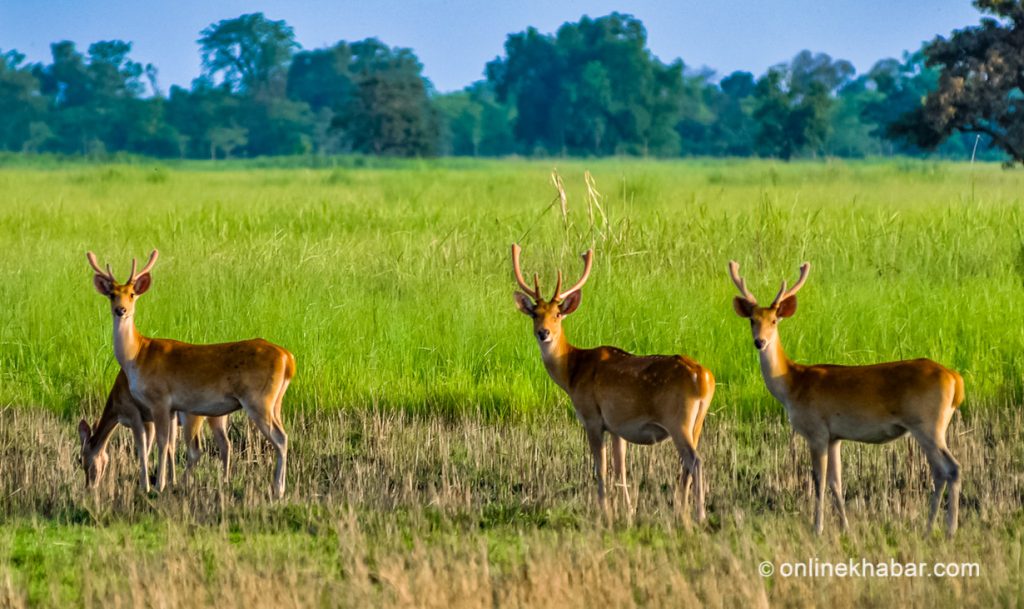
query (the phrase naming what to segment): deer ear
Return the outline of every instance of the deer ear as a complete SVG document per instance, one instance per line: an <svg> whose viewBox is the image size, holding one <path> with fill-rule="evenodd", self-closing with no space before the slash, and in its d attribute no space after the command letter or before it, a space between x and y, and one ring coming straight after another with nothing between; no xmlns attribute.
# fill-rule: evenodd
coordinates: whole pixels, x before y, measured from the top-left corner
<svg viewBox="0 0 1024 609"><path fill-rule="evenodd" d="M577 290L566 297L564 301L559 305L560 312L564 317L572 313L578 308L581 303L582 294L582 290Z"/></svg>
<svg viewBox="0 0 1024 609"><path fill-rule="evenodd" d="M113 286L111 282L108 278L98 274L95 274L93 278L93 283L95 288L101 295L109 297L112 292Z"/></svg>
<svg viewBox="0 0 1024 609"><path fill-rule="evenodd" d="M531 317L535 316L534 308L535 306L529 296L520 292L514 292L514 300L519 311Z"/></svg>
<svg viewBox="0 0 1024 609"><path fill-rule="evenodd" d="M133 286L136 295L142 295L150 288L152 280L150 273L145 273L135 279Z"/></svg>
<svg viewBox="0 0 1024 609"><path fill-rule="evenodd" d="M87 443L91 435L91 429L86 420L82 419L78 426L78 431L83 445Z"/></svg>
<svg viewBox="0 0 1024 609"><path fill-rule="evenodd" d="M797 307L797 299L795 295L785 298L778 306L777 311L777 316L781 318L788 318L795 314Z"/></svg>
<svg viewBox="0 0 1024 609"><path fill-rule="evenodd" d="M733 307L738 316L745 318L749 318L752 316L754 305L744 298L738 297L734 297L733 302Z"/></svg>

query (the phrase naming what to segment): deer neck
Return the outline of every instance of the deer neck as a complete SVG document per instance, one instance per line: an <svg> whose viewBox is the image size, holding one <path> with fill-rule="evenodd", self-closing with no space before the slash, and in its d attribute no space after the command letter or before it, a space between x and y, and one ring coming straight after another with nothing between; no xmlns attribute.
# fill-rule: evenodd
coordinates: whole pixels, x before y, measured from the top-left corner
<svg viewBox="0 0 1024 609"><path fill-rule="evenodd" d="M568 393L569 389L571 355L576 349L566 340L564 332L560 332L557 340L546 343L540 343L540 349L545 367L553 381Z"/></svg>
<svg viewBox="0 0 1024 609"><path fill-rule="evenodd" d="M147 340L137 329L134 323L134 315L126 318L115 318L114 322L113 337L115 356L118 362L125 371L134 369L134 363L143 349Z"/></svg>
<svg viewBox="0 0 1024 609"><path fill-rule="evenodd" d="M794 365L785 352L780 337L776 337L768 347L759 352L761 368L764 380L769 391L774 397L785 405L788 405L788 401Z"/></svg>
<svg viewBox="0 0 1024 609"><path fill-rule="evenodd" d="M89 441L89 445L93 454L99 454L105 452L113 432L118 424L117 416L111 412L108 400L108 407L103 412L100 419L97 423Z"/></svg>

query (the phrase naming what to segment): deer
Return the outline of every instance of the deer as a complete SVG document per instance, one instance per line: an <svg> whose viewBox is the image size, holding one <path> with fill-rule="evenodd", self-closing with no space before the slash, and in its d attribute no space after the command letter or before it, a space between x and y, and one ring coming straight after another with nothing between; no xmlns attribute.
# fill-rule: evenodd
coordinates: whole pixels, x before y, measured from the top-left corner
<svg viewBox="0 0 1024 609"><path fill-rule="evenodd" d="M783 348L778 329L779 321L792 317L797 309L797 294L807 281L810 263L801 264L799 279L790 289L784 280L779 291L767 307L760 306L739 273L739 264L732 260L729 264L730 277L741 295L733 298L733 307L737 315L750 321L754 347L758 350L763 378L770 394L784 406L793 430L805 439L809 449L814 490L814 532L819 535L823 532L823 509L826 481L832 495L842 531L848 527L842 483L841 444L843 440L880 445L910 434L921 447L930 466L933 483L926 534L932 531L943 492L948 487L947 535L952 538L957 530L960 486L960 465L947 448L945 431L964 397L964 384L961 375L929 359L918 359L859 366L844 366L827 364L803 365L790 360Z"/></svg>
<svg viewBox="0 0 1024 609"><path fill-rule="evenodd" d="M81 443L80 462L85 474L86 488L95 489L103 479L109 459L107 449L111 436L119 424L128 427L132 432L136 445L140 471L140 488L144 494L150 491L148 459L155 437L155 427L151 411L140 404L131 394L127 376L122 370L118 373L101 415L95 426L91 427L85 419L81 420L78 427ZM184 417L184 425L188 441L189 469L193 467L201 455L198 440L198 431L205 419L208 423L219 448L223 474L227 477L230 460L230 441L227 435L227 416L215 417L205 417L190 414ZM175 454L177 434L173 421L168 443L171 455ZM175 480L174 459L169 460L169 475L173 484Z"/></svg>
<svg viewBox="0 0 1024 609"><path fill-rule="evenodd" d="M682 494L681 513L688 514L688 497L692 484L697 522L705 521L703 467L698 447L703 426L715 389L715 381L711 372L690 358L680 355L635 355L614 347L578 348L570 344L562 328L563 320L580 306L582 290L590 275L593 263L593 250L583 253L584 268L582 278L563 292L561 269L552 298L546 299L542 296L537 274L532 288L524 279L520 263L521 248L513 243L512 258L514 275L521 291L513 293L517 309L533 320L533 333L539 347L543 363L552 380L570 397L577 418L584 427L591 454L599 509L606 513L605 490L606 459L605 432L609 434L612 451L614 480L624 493L627 509L631 509L626 479L626 444L653 445L671 437L681 464L680 487Z"/></svg>
<svg viewBox="0 0 1024 609"><path fill-rule="evenodd" d="M109 299L113 324L113 344L115 356L126 377L131 396L152 413L158 450L156 490L161 492L166 484L168 462L171 456L169 442L173 413L178 412L201 417L221 417L241 409L275 448L277 458L270 492L275 499L284 495L287 452L287 436L281 418L282 400L296 370L295 358L288 350L260 338L220 344L191 344L169 339L146 337L139 332L134 322L137 299L150 289L152 281L151 271L160 253L154 249L146 265L139 272L134 257L127 282L118 284L108 264L103 270L92 252L87 252L87 259L94 272L93 283L97 292ZM193 423L186 432L191 454L199 419L192 419Z"/></svg>

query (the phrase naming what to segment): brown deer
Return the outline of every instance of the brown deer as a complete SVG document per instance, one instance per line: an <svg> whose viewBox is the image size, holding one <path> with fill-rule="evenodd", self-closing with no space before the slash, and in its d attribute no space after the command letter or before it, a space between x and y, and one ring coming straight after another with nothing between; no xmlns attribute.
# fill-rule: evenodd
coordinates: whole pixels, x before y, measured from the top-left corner
<svg viewBox="0 0 1024 609"><path fill-rule="evenodd" d="M842 528L848 525L843 497L840 452L841 440L847 440L875 444L885 443L910 433L921 446L930 465L934 483L927 529L932 529L944 488L948 486L947 534L953 536L957 528L961 468L946 446L946 430L955 411L964 399L963 379L958 373L926 358L862 366L802 365L790 360L784 351L778 331L778 321L791 317L797 310L796 294L806 282L810 266L806 261L801 267L798 282L788 290L785 282L769 306L761 307L746 286L736 261L729 263L730 275L741 295L733 299L734 310L739 316L750 320L754 346L759 352L762 373L769 392L784 405L793 429L806 439L810 451L815 497L814 529L819 534L823 531L822 515L826 481L832 492Z"/></svg>
<svg viewBox="0 0 1024 609"><path fill-rule="evenodd" d="M533 320L533 329L545 367L554 382L569 395L578 418L584 426L592 455L599 507L605 510L605 481L606 459L604 433L610 433L615 480L624 489L627 506L629 502L625 473L626 442L649 446L671 437L681 461L682 514L688 513L688 497L692 481L697 521L703 521L705 516L702 462L697 449L703 425L714 391L715 383L712 372L685 356L636 356L614 347L605 346L589 349L576 348L568 342L562 328L563 319L580 307L582 289L592 270L593 251L585 252L583 276L571 287L563 292L561 270L552 298L543 299L536 274L532 289L524 280L520 265L520 246L512 245L512 260L515 277L522 291L514 294L518 309Z"/></svg>
<svg viewBox="0 0 1024 609"><path fill-rule="evenodd" d="M155 428L151 411L141 405L131 394L127 376L120 370L101 415L94 427L90 427L85 419L80 420L78 430L82 442L81 459L87 488L95 488L103 478L108 462L107 448L111 435L119 423L132 431L135 440L140 470L140 487L143 492L149 492L148 459L155 436ZM208 422L219 448L223 472L226 476L229 468L230 444L227 434L227 416L209 418L195 415L186 415L184 424L188 441L190 469L198 460L200 455L198 432L204 420ZM172 422L168 444L171 455L175 455L176 439L176 425ZM168 461L169 476L174 484L175 479L174 458Z"/></svg>
<svg viewBox="0 0 1024 609"><path fill-rule="evenodd" d="M277 498L284 494L287 451L287 437L281 419L281 406L284 394L295 372L295 361L290 351L261 339L210 345L195 345L167 339L145 337L137 330L134 320L136 300L150 288L152 280L150 272L158 257L158 251L154 250L144 268L137 273L135 259L128 280L122 284L116 281L108 265L104 271L91 251L86 255L95 273L93 280L95 289L110 300L113 322L115 355L126 376L132 397L152 413L158 450L157 491L162 490L166 482L169 440L173 413L178 412L206 417L220 417L239 409L243 410L276 449L277 456L272 493ZM195 436L193 427L189 441Z"/></svg>

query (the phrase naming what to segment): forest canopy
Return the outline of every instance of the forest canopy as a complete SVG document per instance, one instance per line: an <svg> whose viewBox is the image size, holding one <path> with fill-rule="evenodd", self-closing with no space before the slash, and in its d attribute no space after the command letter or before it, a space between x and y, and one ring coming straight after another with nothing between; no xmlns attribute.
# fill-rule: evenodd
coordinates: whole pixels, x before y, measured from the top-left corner
<svg viewBox="0 0 1024 609"><path fill-rule="evenodd" d="M681 58L665 62L650 51L643 22L620 12L564 24L553 34L531 28L507 35L503 54L482 67L486 77L454 93L435 92L413 50L378 40L340 41L326 48L302 49L288 23L255 12L208 25L196 40L203 70L189 87L160 88L158 67L133 61L131 41L96 41L83 51L67 40L52 43L50 62L30 63L16 50L0 51L0 149L13 152L100 156L121 152L159 157L212 158L356 153L393 156L601 156L610 155L804 158L939 154L951 158L1021 159L1024 154L1024 121L1020 121L1024 14L1020 1L979 0L974 4L989 15L979 24L936 39L902 57L881 59L862 74L848 61L806 50L758 75L742 71L725 74L688 67Z"/></svg>

